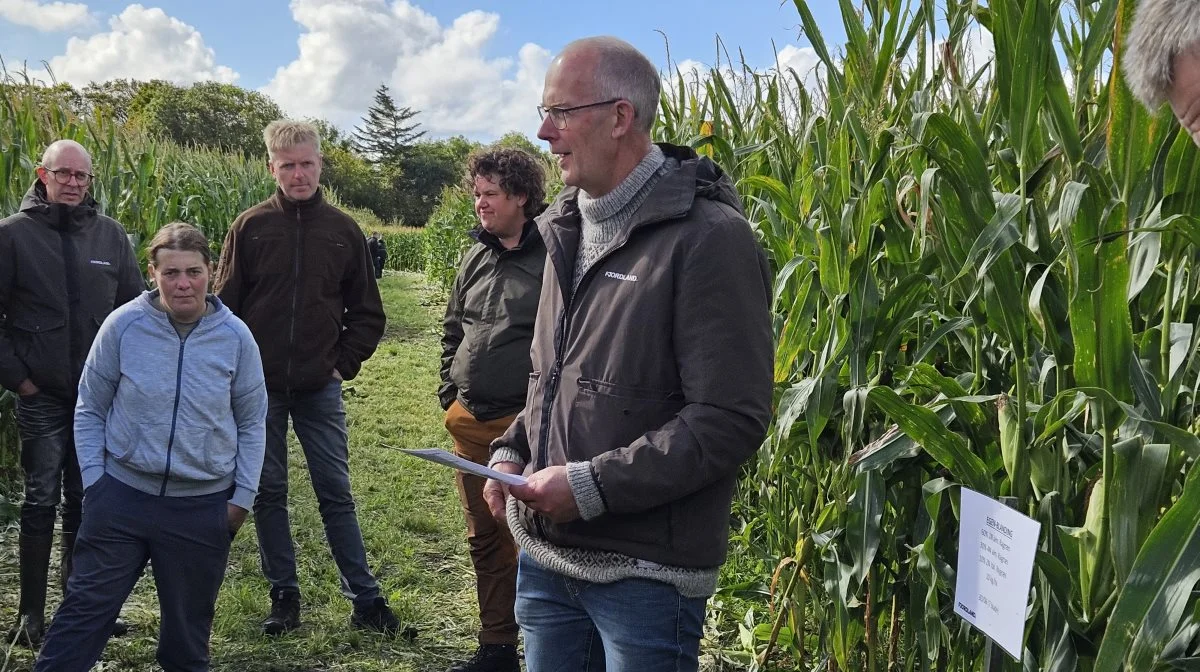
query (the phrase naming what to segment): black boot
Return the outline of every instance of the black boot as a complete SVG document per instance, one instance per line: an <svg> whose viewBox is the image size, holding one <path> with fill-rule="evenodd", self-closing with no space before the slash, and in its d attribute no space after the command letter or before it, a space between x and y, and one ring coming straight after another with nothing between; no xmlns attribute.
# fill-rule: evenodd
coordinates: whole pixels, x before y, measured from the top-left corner
<svg viewBox="0 0 1200 672"><path fill-rule="evenodd" d="M270 613L261 625L264 634L271 636L278 636L300 627L300 597L298 593L283 589L271 589L272 606Z"/></svg>
<svg viewBox="0 0 1200 672"><path fill-rule="evenodd" d="M473 657L468 660L460 662L449 668L446 672L520 672L520 666L516 645L483 644L477 650Z"/></svg>
<svg viewBox="0 0 1200 672"><path fill-rule="evenodd" d="M45 624L44 616L52 535L31 535L21 534L19 539L20 597L17 621L8 634L8 641L14 641L35 649L40 643L44 634Z"/></svg>

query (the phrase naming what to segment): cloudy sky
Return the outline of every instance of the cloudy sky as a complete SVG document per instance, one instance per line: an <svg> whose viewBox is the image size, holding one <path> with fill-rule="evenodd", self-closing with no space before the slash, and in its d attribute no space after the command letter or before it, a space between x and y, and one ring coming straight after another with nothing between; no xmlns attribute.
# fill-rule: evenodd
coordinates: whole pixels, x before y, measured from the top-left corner
<svg viewBox="0 0 1200 672"><path fill-rule="evenodd" d="M543 77L550 58L567 42L586 35L611 34L630 41L666 71L669 47L672 66L716 63L718 34L735 60L740 52L754 69L767 70L779 62L807 72L817 60L798 30L799 18L791 0L609 0L591 3L466 0L173 0L142 4L105 0L80 1L0 0L0 55L9 71L24 66L40 73L48 65L55 78L78 86L114 78L163 79L182 84L205 80L228 82L268 94L292 116L322 116L347 129L358 123L379 83L386 83L399 103L422 112L417 118L433 137L461 134L486 141L513 129L534 136ZM834 45L844 40L835 2L813 2L827 40Z"/></svg>

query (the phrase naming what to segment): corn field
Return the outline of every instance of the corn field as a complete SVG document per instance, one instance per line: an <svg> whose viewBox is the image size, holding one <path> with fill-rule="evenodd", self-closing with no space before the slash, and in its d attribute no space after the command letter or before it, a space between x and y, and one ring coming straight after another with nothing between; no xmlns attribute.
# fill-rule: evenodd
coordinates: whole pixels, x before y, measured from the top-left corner
<svg viewBox="0 0 1200 672"><path fill-rule="evenodd" d="M698 147L732 172L777 271L775 294L777 412L768 439L746 475L735 513L744 524L734 533L735 563L758 571L753 580L723 588L719 602L757 592L726 657L757 669L864 670L979 670L989 664L985 640L953 613L959 485L1014 501L1017 509L1042 523L1024 640L1024 667L1007 658L989 669L1115 672L1200 669L1200 478L1196 407L1200 372L1197 151L1166 109L1152 116L1135 103L1120 76L1123 38L1136 5L1128 0L905 0L839 0L847 44L835 54L825 42L806 1L796 0L800 23L822 65L812 74L719 67L701 76L681 72L664 96L658 136ZM992 37L995 51L971 58L983 34Z"/></svg>
<svg viewBox="0 0 1200 672"><path fill-rule="evenodd" d="M997 669L1104 672L1200 669L1200 438L1196 410L1200 379L1200 211L1197 151L1166 109L1150 115L1134 102L1120 75L1123 39L1137 3L1129 0L838 0L847 43L836 50L826 43L805 0L795 0L800 26L822 63L815 72L757 72L742 66L679 74L665 92L655 135L708 153L733 175L775 268L776 416L765 445L745 473L719 609L743 609L720 625L739 634L722 640L720 655L740 668L864 671ZM126 136L102 120L75 120L10 81L0 88L0 213L15 211L46 141L74 137L94 152L97 199L139 239L175 218L199 224L217 244L236 213L270 193L270 178L261 164ZM985 639L953 614L959 485L1006 499L1041 524L1021 665L1007 658L992 665ZM474 219L465 193L444 200L424 233L424 269L435 281L449 280ZM12 449L11 424L0 400L0 451Z"/></svg>

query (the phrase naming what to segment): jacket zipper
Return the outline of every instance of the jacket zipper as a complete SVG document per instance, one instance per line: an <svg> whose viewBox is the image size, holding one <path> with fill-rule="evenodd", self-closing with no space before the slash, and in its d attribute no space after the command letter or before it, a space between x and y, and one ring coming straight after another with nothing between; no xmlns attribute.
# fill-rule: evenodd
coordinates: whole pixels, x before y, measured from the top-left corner
<svg viewBox="0 0 1200 672"><path fill-rule="evenodd" d="M81 373L76 362L82 317L79 313L83 310L79 285L79 271L76 251L70 240L70 216L65 216L66 222L60 217L59 226L62 227L58 232L60 238L61 252L63 259L64 279L67 292L67 323L68 345L67 360L70 364L70 377L67 382L69 389L71 380L78 380Z"/></svg>
<svg viewBox="0 0 1200 672"><path fill-rule="evenodd" d="M160 496L166 496L167 487L171 465L173 444L176 428L181 395L182 371L186 337L180 337L179 353L177 363L176 390L173 408L171 427L169 437L162 485L160 491Z"/></svg>
<svg viewBox="0 0 1200 672"><path fill-rule="evenodd" d="M285 373L285 383L288 390L292 389L292 365L294 353L296 314L300 281L300 264L303 248L302 244L303 234L303 220L298 206L297 205L296 218L297 222L295 254L293 268L294 278L289 333L287 363Z"/></svg>
<svg viewBox="0 0 1200 672"><path fill-rule="evenodd" d="M539 432L541 449L538 454L537 471L547 468L548 464L547 446L551 414L561 378L566 340L571 321L571 313L575 299L579 292L597 271L603 261L627 244L629 237L627 236L620 244L612 247L595 260L580 279L578 284L571 289L569 293L564 292L566 299L559 321L559 334L555 341L555 359L548 382L543 395L543 410ZM534 513L534 520L539 534L544 540L546 536L541 513Z"/></svg>

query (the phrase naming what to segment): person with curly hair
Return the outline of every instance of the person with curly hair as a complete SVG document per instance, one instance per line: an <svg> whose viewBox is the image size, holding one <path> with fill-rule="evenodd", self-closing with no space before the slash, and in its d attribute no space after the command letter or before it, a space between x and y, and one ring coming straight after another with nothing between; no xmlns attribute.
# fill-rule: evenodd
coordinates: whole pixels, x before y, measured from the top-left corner
<svg viewBox="0 0 1200 672"><path fill-rule="evenodd" d="M527 381L531 371L530 351L547 250L532 219L544 209L544 173L537 159L522 150L505 148L482 151L469 157L466 178L473 195L479 224L470 234L477 242L465 253L451 293L445 317L439 396L457 455L481 464L488 463L490 442L503 433L525 404ZM472 658L450 667L450 672L519 672L517 649L518 628L514 614L518 553L510 532L493 518L482 495L485 478L457 472L457 487L466 519L471 557L476 575L481 624L479 647Z"/></svg>
<svg viewBox="0 0 1200 672"><path fill-rule="evenodd" d="M1196 143L1200 146L1200 3L1195 0L1143 0L1137 10L1136 18L1128 39L1124 63L1124 71L1131 90L1148 108L1153 109L1168 101L1177 118Z"/></svg>

